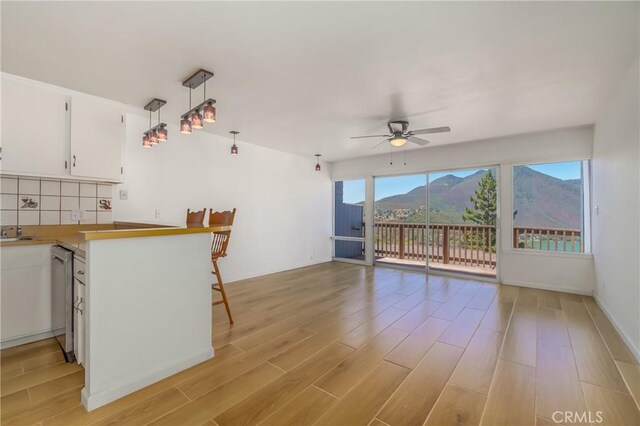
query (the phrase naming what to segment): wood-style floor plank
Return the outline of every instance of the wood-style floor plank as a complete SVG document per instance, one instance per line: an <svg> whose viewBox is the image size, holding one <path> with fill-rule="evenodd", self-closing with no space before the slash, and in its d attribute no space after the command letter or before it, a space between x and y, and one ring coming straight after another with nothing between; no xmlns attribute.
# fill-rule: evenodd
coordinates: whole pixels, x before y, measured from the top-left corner
<svg viewBox="0 0 640 426"><path fill-rule="evenodd" d="M416 366L429 349L437 340L440 336L449 326L451 322L435 317L431 317L426 321L390 353L385 359L389 361L408 368L412 368Z"/></svg>
<svg viewBox="0 0 640 426"><path fill-rule="evenodd" d="M212 341L215 348L215 357L87 413L79 402L85 371L75 364L63 364L58 344L53 338L0 351L1 384L0 421L3 425L56 425L126 424L205 425L358 424L381 426L437 424L477 424L480 413L482 424L552 425L553 410L605 410L605 423L637 422L634 400L640 391L640 368L607 318L591 297L403 271L332 262L245 280L226 286L236 321L231 326L222 307L214 307Z"/></svg>
<svg viewBox="0 0 640 426"><path fill-rule="evenodd" d="M486 425L529 425L535 423L535 368L500 359L498 363L495 377L487 401L481 424Z"/></svg>
<svg viewBox="0 0 640 426"><path fill-rule="evenodd" d="M546 418L553 418L554 412L561 411L583 412L586 408L583 398L572 349L541 342L538 346L538 353L536 373L536 415Z"/></svg>
<svg viewBox="0 0 640 426"><path fill-rule="evenodd" d="M424 425L430 426L455 425L463 426L468 425L478 425L480 421L486 401L486 396L455 386L447 385Z"/></svg>
<svg viewBox="0 0 640 426"><path fill-rule="evenodd" d="M463 355L455 369L450 379L451 384L457 385L484 395L488 395L491 382L494 374L502 344L503 339L503 335L498 332L486 329L478 329L466 349Z"/></svg>
<svg viewBox="0 0 640 426"><path fill-rule="evenodd" d="M361 382L323 415L315 424L324 425L367 425L372 420L382 404L389 398L410 372L408 369L382 360L377 367Z"/></svg>
<svg viewBox="0 0 640 426"><path fill-rule="evenodd" d="M636 425L640 424L640 413L632 398L629 394L598 386L587 383L582 383L582 387L584 394L588 410L595 416L597 412L602 412L602 425Z"/></svg>
<svg viewBox="0 0 640 426"><path fill-rule="evenodd" d="M388 401L376 417L381 420L391 425L409 425L422 424L435 404L463 352L462 348L442 343L436 342L427 353L417 367L413 369L407 378L400 386L397 391Z"/></svg>

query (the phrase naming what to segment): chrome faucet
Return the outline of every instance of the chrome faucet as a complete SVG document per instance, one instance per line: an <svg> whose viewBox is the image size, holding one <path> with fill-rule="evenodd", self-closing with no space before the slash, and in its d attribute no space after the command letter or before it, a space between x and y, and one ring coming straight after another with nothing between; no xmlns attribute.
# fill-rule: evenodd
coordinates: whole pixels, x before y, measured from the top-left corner
<svg viewBox="0 0 640 426"><path fill-rule="evenodd" d="M7 238L8 236L7 231L11 229L15 229L16 231L16 237L21 239L22 235L22 227L18 226L2 226L0 229L0 237L3 238Z"/></svg>

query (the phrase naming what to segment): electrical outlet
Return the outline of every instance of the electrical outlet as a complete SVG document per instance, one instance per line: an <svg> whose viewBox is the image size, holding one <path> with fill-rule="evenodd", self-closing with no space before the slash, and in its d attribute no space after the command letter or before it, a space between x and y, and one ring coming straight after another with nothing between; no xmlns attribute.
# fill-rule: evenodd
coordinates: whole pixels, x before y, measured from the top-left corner
<svg viewBox="0 0 640 426"><path fill-rule="evenodd" d="M160 210L155 210L155 219L161 219L161 214Z"/></svg>
<svg viewBox="0 0 640 426"><path fill-rule="evenodd" d="M71 210L71 220L75 221L78 220L84 220L86 215L86 212L83 210Z"/></svg>
<svg viewBox="0 0 640 426"><path fill-rule="evenodd" d="M128 190L119 190L119 199L122 200L127 200L128 198Z"/></svg>

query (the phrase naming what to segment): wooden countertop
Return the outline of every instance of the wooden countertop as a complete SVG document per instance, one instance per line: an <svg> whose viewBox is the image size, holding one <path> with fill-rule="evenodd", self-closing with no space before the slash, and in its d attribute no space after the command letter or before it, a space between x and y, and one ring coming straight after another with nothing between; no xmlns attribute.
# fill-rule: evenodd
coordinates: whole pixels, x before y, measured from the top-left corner
<svg viewBox="0 0 640 426"><path fill-rule="evenodd" d="M39 226L23 226L23 236L33 238L29 240L10 241L0 242L0 247L24 246L50 244L59 244L72 251L84 254L87 241L95 240L148 237L217 232L231 230L230 226L179 226L139 223L120 222L115 222L111 224L93 225L61 225Z"/></svg>

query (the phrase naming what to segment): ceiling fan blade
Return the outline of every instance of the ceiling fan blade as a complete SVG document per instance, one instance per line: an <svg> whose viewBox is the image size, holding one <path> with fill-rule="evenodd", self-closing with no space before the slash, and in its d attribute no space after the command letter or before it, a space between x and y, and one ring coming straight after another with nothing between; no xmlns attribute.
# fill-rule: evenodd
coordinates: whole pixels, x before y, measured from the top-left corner
<svg viewBox="0 0 640 426"><path fill-rule="evenodd" d="M375 137L383 137L387 138L391 136L392 135L369 135L367 136L362 136L350 137L350 139L370 138Z"/></svg>
<svg viewBox="0 0 640 426"><path fill-rule="evenodd" d="M424 146L430 143L431 142L420 138L418 138L413 136L409 136L408 139L408 141L415 143L419 145Z"/></svg>
<svg viewBox="0 0 640 426"><path fill-rule="evenodd" d="M436 133L440 133L447 132L451 131L450 127L446 126L442 127L430 128L427 129L413 130L409 132L414 135L418 135Z"/></svg>
<svg viewBox="0 0 640 426"><path fill-rule="evenodd" d="M381 145L383 143L388 141L390 139L385 139L383 140L377 144L372 147L371 149L374 149Z"/></svg>

